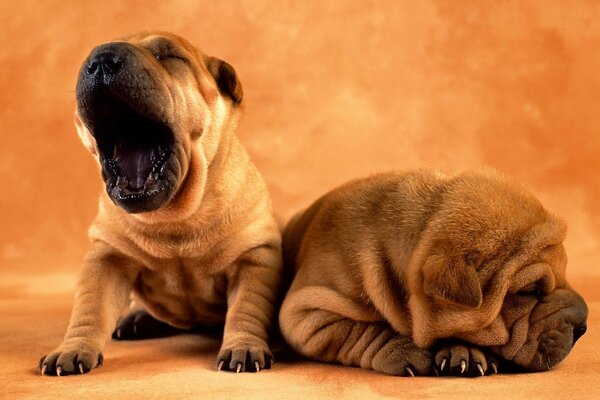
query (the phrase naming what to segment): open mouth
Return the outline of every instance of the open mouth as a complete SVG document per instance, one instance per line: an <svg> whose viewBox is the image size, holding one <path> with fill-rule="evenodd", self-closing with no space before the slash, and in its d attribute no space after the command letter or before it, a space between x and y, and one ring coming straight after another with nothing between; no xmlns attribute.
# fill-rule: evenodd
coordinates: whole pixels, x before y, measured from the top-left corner
<svg viewBox="0 0 600 400"><path fill-rule="evenodd" d="M174 158L174 136L170 128L164 123L145 116L115 96L103 96L95 99L93 107L87 109L85 117L99 148L103 176L108 194L115 203L129 212L145 212L157 209L172 197L174 174L169 167Z"/></svg>

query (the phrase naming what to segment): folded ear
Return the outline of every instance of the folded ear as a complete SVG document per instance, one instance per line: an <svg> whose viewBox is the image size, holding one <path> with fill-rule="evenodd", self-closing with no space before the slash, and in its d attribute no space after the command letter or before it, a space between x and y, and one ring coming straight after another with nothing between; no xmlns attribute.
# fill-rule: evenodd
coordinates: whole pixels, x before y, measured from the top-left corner
<svg viewBox="0 0 600 400"><path fill-rule="evenodd" d="M482 302L482 291L475 267L472 262L473 256L452 256L441 250L440 254L434 254L429 256L426 260L423 266L423 280L424 290L426 294L448 302L472 308L478 308Z"/></svg>
<svg viewBox="0 0 600 400"><path fill-rule="evenodd" d="M221 94L225 95L231 98L235 104L239 104L242 100L243 96L243 92L241 84L233 67L226 62L215 57L205 56L205 63L208 70L215 80Z"/></svg>

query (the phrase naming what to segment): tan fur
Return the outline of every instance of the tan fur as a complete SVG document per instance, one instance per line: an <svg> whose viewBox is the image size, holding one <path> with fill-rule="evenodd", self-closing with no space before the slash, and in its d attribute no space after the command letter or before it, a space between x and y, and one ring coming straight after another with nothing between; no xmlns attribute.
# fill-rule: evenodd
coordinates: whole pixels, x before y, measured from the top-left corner
<svg viewBox="0 0 600 400"><path fill-rule="evenodd" d="M521 187L502 178L492 171L469 172L448 177L424 170L414 172L382 174L349 183L327 194L289 223L284 234L284 259L294 270L294 279L280 311L280 326L284 337L295 350L313 359L363 367L398 375L432 373L434 365L439 370L450 364L461 373L472 372L484 374L496 358L510 361L530 370L547 369L561 361L571 349L575 334L584 332L587 310L584 301L565 281L566 256L562 243L567 232L564 222L545 211L538 201ZM534 290L537 284L544 294L540 299L526 292Z"/></svg>
<svg viewBox="0 0 600 400"><path fill-rule="evenodd" d="M71 320L63 343L42 360L41 367L48 373L60 366L62 373L79 373L79 362L87 370L97 366L104 346L132 293L152 316L179 328L224 325L223 343L218 360L224 362L223 369L255 370L269 367L271 355L267 341L275 311L274 304L281 273L280 232L272 213L270 200L263 180L234 134L241 107L220 92L216 82L220 60L203 55L181 38L164 32L151 32L131 36L122 40L135 46L135 58L149 71L148 89L141 85L139 96L147 105L142 104L168 123L175 135L182 173L177 194L166 206L154 211L130 214L114 204L105 191L101 196L98 214L89 231L92 246L86 257L78 286ZM166 46L188 60L185 64L176 60L158 63L152 58L157 46ZM80 119L78 111L75 124L85 146L98 158L98 150L93 136ZM241 86L237 83L235 96L241 97ZM247 365L247 354L252 363Z"/></svg>

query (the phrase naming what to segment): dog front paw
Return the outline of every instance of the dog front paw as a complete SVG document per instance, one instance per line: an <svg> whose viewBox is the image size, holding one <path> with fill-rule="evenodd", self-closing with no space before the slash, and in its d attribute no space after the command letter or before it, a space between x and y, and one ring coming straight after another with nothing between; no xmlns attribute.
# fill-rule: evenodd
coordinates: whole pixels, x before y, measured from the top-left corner
<svg viewBox="0 0 600 400"><path fill-rule="evenodd" d="M223 345L217 357L217 370L222 371L233 371L238 373L243 372L258 372L264 369L270 369L274 363L274 359L272 354L267 345L246 345L248 344L237 345L233 344L228 346Z"/></svg>
<svg viewBox="0 0 600 400"><path fill-rule="evenodd" d="M377 352L372 361L372 368L377 371L392 375L401 376L414 376L419 375L424 376L431 375L433 369L432 367L431 354L428 350L422 349L416 346L409 337L398 336L392 339Z"/></svg>
<svg viewBox="0 0 600 400"><path fill-rule="evenodd" d="M100 350L94 345L81 341L74 341L76 342L64 343L56 349L47 355L43 356L40 360L38 366L41 375L45 375L60 376L74 374L84 374L96 367L100 367L103 362L103 356Z"/></svg>
<svg viewBox="0 0 600 400"><path fill-rule="evenodd" d="M157 320L146 311L137 309L132 311L118 321L115 329L111 337L116 340L129 340L150 339L166 337L174 335L184 331L174 327L164 322Z"/></svg>
<svg viewBox="0 0 600 400"><path fill-rule="evenodd" d="M466 343L447 343L439 345L434 359L436 368L441 375L452 376L478 376L489 375L498 373L498 361L491 355L474 345Z"/></svg>

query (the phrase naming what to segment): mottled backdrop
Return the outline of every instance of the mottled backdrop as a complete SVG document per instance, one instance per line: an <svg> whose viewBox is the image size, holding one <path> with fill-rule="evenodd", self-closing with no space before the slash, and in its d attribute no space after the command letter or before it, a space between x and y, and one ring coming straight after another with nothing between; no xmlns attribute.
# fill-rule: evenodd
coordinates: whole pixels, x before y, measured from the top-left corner
<svg viewBox="0 0 600 400"><path fill-rule="evenodd" d="M572 273L600 274L588 260L599 261L600 217L600 3L591 1L376 1L168 1L20 1L0 2L0 184L0 268L32 272L74 270L87 244L86 227L94 216L101 184L95 165L79 143L72 122L76 76L81 61L95 44L138 30L161 29L179 33L208 53L225 59L236 68L244 86L246 111L238 133L268 182L277 211L286 218L324 192L349 179L395 168L431 167L449 172L488 164L520 181L537 194L548 208L566 217L570 226L568 245Z"/></svg>

